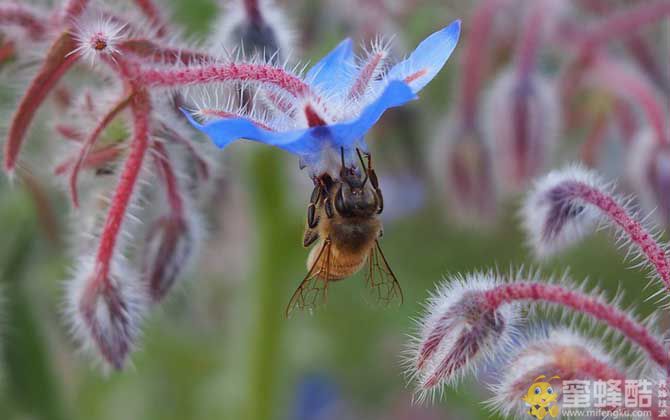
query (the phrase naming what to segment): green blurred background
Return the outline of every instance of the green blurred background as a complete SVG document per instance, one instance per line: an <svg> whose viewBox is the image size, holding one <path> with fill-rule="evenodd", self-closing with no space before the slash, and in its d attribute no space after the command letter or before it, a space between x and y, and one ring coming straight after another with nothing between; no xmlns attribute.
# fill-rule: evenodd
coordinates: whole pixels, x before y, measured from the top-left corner
<svg viewBox="0 0 670 420"><path fill-rule="evenodd" d="M4 362L0 371L0 419L106 420L133 419L179 420L242 419L473 419L493 416L481 403L490 397L485 387L492 378L485 371L429 406L412 406L412 385L406 382L401 364L403 349L427 295L446 274L487 268L540 267L545 274L562 273L568 266L573 279L591 278L613 292L620 283L626 292L623 304L637 303L642 314L650 313L651 303L643 303L645 276L625 266L608 233L598 234L564 256L538 266L526 250L516 215L517 198L504 204L500 219L492 226L460 226L451 219L439 186L426 182L423 197L414 209L385 222L384 250L402 285L406 302L400 307L378 308L367 298L362 274L332 286L327 306L316 312L283 319L283 309L305 273L306 250L301 247L305 210L310 189L306 175L298 171L297 163L282 152L256 145L239 144L219 154L227 168L218 203L208 210L210 235L199 264L167 302L152 313L145 325L140 349L133 355L133 366L121 373L103 374L75 351L62 315L63 281L68 278L71 260L66 247L70 206L63 194L50 187L47 194L56 215L56 235L45 228L44 217L36 212L33 196L4 178L0 182L0 255L2 355ZM458 68L456 56L408 111L419 115L409 137L401 131L384 128L400 114L389 113L381 129L371 134L370 144L377 159L382 187L399 170L427 179L405 154L423 150L421 144L431 142L438 122L449 110ZM324 17L322 3L304 0L283 4L305 45L300 57L313 62L352 30L345 24L332 25L326 30L313 30ZM469 15L470 2L418 2L402 21L400 38L409 46L456 18ZM212 2L204 0L171 0L175 19L194 38L206 37L218 9ZM330 405L334 417L300 417L321 399ZM386 207L403 206L405 191L398 189ZM49 141L47 135L30 143Z"/></svg>

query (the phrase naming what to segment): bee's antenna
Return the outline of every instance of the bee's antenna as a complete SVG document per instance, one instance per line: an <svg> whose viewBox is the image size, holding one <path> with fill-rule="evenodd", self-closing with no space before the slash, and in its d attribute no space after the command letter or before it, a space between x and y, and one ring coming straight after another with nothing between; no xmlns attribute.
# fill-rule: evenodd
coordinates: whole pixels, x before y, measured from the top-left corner
<svg viewBox="0 0 670 420"><path fill-rule="evenodd" d="M361 152L359 148L356 148L356 151L358 156L364 172L365 172L365 178L363 182L363 184L364 186L368 179L368 171L365 165Z"/></svg>
<svg viewBox="0 0 670 420"><path fill-rule="evenodd" d="M341 165L343 171L345 168L344 147L341 147Z"/></svg>

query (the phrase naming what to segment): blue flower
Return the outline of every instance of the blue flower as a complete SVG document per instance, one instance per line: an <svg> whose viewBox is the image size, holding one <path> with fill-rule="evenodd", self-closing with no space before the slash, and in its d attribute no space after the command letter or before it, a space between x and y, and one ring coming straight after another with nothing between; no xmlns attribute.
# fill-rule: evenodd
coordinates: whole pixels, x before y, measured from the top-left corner
<svg viewBox="0 0 670 420"><path fill-rule="evenodd" d="M193 126L207 135L221 149L237 139L249 139L277 147L299 156L303 164L309 167L312 175L329 173L337 178L340 149L344 149L347 161L355 159L355 149L368 150L364 137L387 109L400 106L416 98L416 94L437 75L455 48L460 34L460 21L456 21L445 28L431 35L420 43L408 58L391 67L387 72L383 72L386 50L381 47L374 47L366 59L358 59L354 56L351 40L346 39L308 71L302 79L309 88L309 93L301 97L286 94L273 87L261 85L259 91L266 103L276 108L269 114L259 115L254 111L227 110L215 112L199 109L195 113L208 118L206 122L200 124L190 113L184 112Z"/></svg>

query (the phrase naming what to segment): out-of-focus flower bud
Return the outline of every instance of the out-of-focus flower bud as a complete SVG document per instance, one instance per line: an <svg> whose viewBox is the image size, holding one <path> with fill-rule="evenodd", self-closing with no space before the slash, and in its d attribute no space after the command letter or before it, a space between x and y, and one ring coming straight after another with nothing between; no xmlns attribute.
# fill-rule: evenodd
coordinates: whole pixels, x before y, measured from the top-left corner
<svg viewBox="0 0 670 420"><path fill-rule="evenodd" d="M645 211L651 212L656 222L664 226L670 226L670 145L659 144L653 130L643 128L634 136L628 156L627 170L630 181L640 198L641 204Z"/></svg>
<svg viewBox="0 0 670 420"><path fill-rule="evenodd" d="M91 258L82 262L74 278L68 286L67 309L73 333L85 350L99 354L104 361L113 368L119 370L123 368L128 355L132 350L139 334L139 326L147 308L147 301L144 287L137 281L138 275L123 261L115 261L108 271L93 263Z"/></svg>
<svg viewBox="0 0 670 420"><path fill-rule="evenodd" d="M476 367L480 361L490 356L498 349L505 346L515 327L517 313L515 305L504 306L492 311L481 310L486 307L482 292L496 286L499 282L494 275L475 273L470 275L454 277L444 283L428 301L425 315L418 321L419 332L410 350L410 369L413 376L418 376L419 386L419 399L425 398L426 394L448 383L452 383Z"/></svg>
<svg viewBox="0 0 670 420"><path fill-rule="evenodd" d="M495 220L496 206L496 193L493 178L491 150L483 140L479 131L476 127L468 127L458 123L459 119L451 117L442 126L433 145L430 158L437 186L445 191L449 205L457 219L479 225Z"/></svg>
<svg viewBox="0 0 670 420"><path fill-rule="evenodd" d="M626 377L600 345L568 329L559 329L537 336L531 337L516 347L518 350L500 370L501 376L500 382L492 387L494 397L487 403L501 412L503 416L516 415L520 418L528 413L528 406L524 399L535 381L549 382L559 401L562 397L562 382L576 380L623 381ZM543 374L544 378L538 379Z"/></svg>
<svg viewBox="0 0 670 420"><path fill-rule="evenodd" d="M484 133L487 142L492 151L493 168L496 180L503 193L514 193L525 187L530 179L545 170L560 135L560 101L552 83L540 74L534 73L521 80L514 71L506 71L497 78L487 96L484 109Z"/></svg>
<svg viewBox="0 0 670 420"><path fill-rule="evenodd" d="M161 301L172 287L178 278L188 267L192 261L192 257L198 254L195 249L202 238L198 233L197 222L175 217L162 217L156 221L148 231L143 259L143 273L145 280L148 284L150 297L155 302Z"/></svg>
<svg viewBox="0 0 670 420"><path fill-rule="evenodd" d="M289 51L293 43L293 36L289 25L281 9L274 4L272 0L236 0L231 2L217 25L218 31L210 38L214 49L223 47L228 53L241 48L244 54L250 57L256 55L265 60L274 59L279 51L285 55Z"/></svg>

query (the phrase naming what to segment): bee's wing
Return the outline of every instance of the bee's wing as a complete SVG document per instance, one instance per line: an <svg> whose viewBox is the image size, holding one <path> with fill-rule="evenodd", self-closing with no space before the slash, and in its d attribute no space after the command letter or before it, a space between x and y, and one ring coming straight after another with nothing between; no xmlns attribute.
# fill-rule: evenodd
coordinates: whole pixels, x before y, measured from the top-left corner
<svg viewBox="0 0 670 420"><path fill-rule="evenodd" d="M285 314L287 318L294 309L306 310L304 309L313 310L321 303L325 303L327 295L328 278L330 273L330 266L332 262L331 253L331 242L330 238L326 238L321 246L317 257L312 264L305 277L294 293L286 309Z"/></svg>
<svg viewBox="0 0 670 420"><path fill-rule="evenodd" d="M377 302L383 305L387 305L396 301L399 303L403 303L403 294L399 283L395 275L389 265L384 255L378 240L375 240L375 244L370 251L368 258L368 266L366 274L366 283Z"/></svg>

